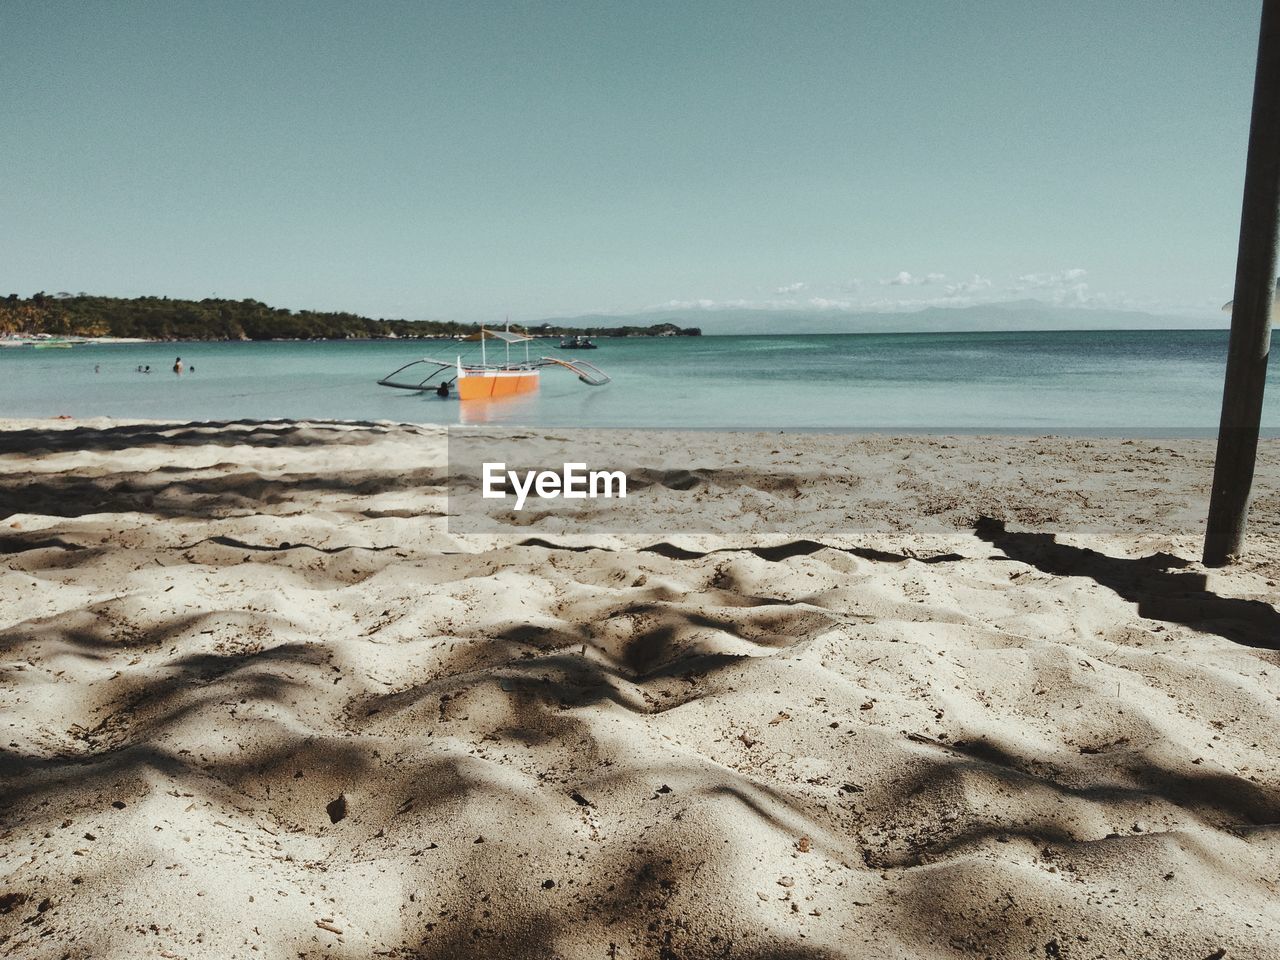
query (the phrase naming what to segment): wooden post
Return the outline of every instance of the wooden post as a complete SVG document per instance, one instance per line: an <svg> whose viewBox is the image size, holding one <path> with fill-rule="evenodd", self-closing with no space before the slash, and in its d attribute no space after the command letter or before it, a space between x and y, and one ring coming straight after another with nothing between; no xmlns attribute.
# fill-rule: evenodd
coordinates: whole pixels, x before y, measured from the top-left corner
<svg viewBox="0 0 1280 960"><path fill-rule="evenodd" d="M1261 22L1243 200L1229 348L1215 467L1203 555L1206 566L1222 566L1241 554L1256 459L1269 348L1271 313L1276 284L1277 229L1280 216L1280 0L1264 0Z"/></svg>

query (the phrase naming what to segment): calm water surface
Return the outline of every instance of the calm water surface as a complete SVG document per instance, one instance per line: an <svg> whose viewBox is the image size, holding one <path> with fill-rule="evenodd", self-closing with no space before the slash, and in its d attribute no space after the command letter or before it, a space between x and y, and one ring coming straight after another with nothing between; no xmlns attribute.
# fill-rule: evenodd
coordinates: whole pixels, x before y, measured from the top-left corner
<svg viewBox="0 0 1280 960"><path fill-rule="evenodd" d="M193 419L339 418L452 424L489 422L525 425L804 429L963 429L1086 430L1194 433L1217 428L1227 341L1226 331L1091 331L1075 332L762 336L600 340L600 349L579 354L609 372L614 382L599 388L586 387L566 370L545 370L540 394L512 401L469 403L378 387L375 380L422 354L449 358L476 345L433 342L303 342L86 345L56 350L0 349L0 415ZM1280 429L1280 383L1273 363L1263 421L1270 433ZM571 357L553 340L534 343L534 352ZM169 372L176 354L196 370L178 377ZM138 365L151 365L151 375L137 373Z"/></svg>

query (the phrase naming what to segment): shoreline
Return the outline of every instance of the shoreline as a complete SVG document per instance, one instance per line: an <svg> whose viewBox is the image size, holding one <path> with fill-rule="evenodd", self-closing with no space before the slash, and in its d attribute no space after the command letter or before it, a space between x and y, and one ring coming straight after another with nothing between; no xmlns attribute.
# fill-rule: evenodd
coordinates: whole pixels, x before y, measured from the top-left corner
<svg viewBox="0 0 1280 960"><path fill-rule="evenodd" d="M502 431L526 431L587 430L603 434L632 432L666 434L782 436L846 438L931 438L975 441L985 439L1103 440L1217 440L1218 427L1154 428L1098 427L1003 427L998 429L977 427L901 427L897 426L833 428L827 426L805 427L685 426L597 426L581 428L559 425L498 423L487 429ZM62 414L39 417L0 417L0 430L35 428L71 429L80 426L90 427L144 425L203 426L229 423L374 425L467 430L476 430L477 424L388 419L315 417L248 417L203 419L199 420L118 416L79 416ZM1280 441L1280 427L1260 427L1260 442Z"/></svg>

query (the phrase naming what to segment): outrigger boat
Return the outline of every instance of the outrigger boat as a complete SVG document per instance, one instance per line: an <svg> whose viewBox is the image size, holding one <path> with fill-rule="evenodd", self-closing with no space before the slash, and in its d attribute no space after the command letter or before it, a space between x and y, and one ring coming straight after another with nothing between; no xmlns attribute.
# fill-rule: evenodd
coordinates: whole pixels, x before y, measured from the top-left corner
<svg viewBox="0 0 1280 960"><path fill-rule="evenodd" d="M481 360L479 364L465 363L460 355L452 361L426 357L412 361L376 382L380 385L401 389L420 391L434 390L439 396L448 397L453 389L462 401L506 397L533 392L539 389L542 369L553 366L563 367L578 375L579 380L591 386L599 386L609 382L611 378L596 366L585 361L547 357L531 358L528 345L535 338L525 335L482 328L480 332ZM488 363L486 344L488 338L502 340L505 346L505 357L502 363ZM511 346L524 343L525 360L511 360ZM415 380L420 370L407 377L400 377L404 372L422 364L428 371L421 379Z"/></svg>

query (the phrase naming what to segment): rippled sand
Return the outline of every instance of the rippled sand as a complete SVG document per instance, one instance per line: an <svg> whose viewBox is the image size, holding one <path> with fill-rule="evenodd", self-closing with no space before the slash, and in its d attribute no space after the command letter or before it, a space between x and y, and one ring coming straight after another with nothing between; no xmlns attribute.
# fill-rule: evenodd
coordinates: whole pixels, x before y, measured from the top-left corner
<svg viewBox="0 0 1280 960"><path fill-rule="evenodd" d="M1051 441L1047 460L1020 441L808 437L793 441L830 469L902 448L899 484L920 494L860 518L871 532L844 536L566 535L537 528L484 536L448 532L443 430L378 424L56 424L23 421L0 430L0 712L6 729L0 784L0 955L11 957L1053 957L1270 958L1280 937L1280 589L1280 528L1275 487L1262 484L1248 561L1222 572L1199 568L1197 529L1211 447L1202 442ZM1089 532L1100 501L1082 502L1100 464L1135 476L1103 503L1132 534ZM937 486L935 466L965 457L1004 463L1004 492L976 475L971 489ZM718 496L781 511L796 491L743 487L721 471ZM742 439L706 434L707 457L762 476ZM669 491L672 531L700 482ZM922 503L944 531L912 533Z"/></svg>

